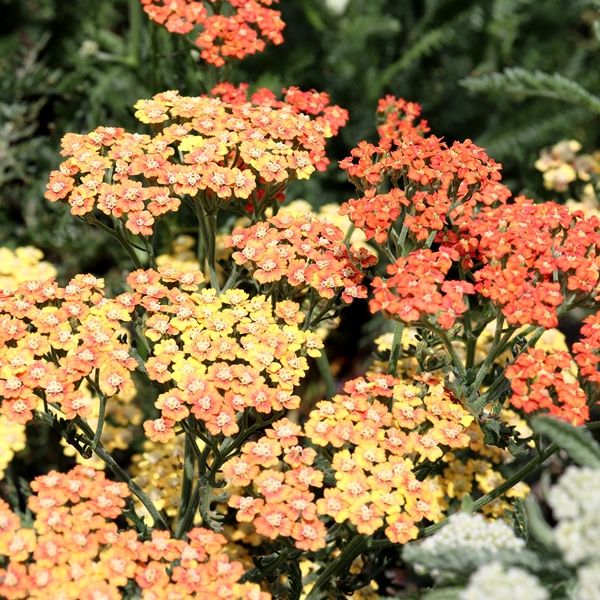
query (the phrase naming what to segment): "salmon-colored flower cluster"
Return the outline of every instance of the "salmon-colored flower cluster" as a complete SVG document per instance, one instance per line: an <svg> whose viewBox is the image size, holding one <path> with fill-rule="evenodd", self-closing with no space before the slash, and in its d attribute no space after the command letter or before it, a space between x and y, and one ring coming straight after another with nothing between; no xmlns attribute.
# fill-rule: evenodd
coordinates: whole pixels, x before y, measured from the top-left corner
<svg viewBox="0 0 600 600"><path fill-rule="evenodd" d="M137 295L144 310L143 334L152 348L145 362L145 371L152 381L162 384L163 390L154 404L161 414L160 418L145 423L146 434L152 441L167 441L175 435L174 426L191 414L213 435L231 436L238 432L238 416L250 407L262 414L299 407L300 398L292 393L308 369L306 354L318 357L322 344L316 333L302 330L299 326L304 317L296 303L285 300L274 305L263 296L251 297L241 289L230 289L218 295L214 289L197 290L197 285L169 287L168 280L155 270L138 270L129 275L128 283Z"/></svg>
<svg viewBox="0 0 600 600"><path fill-rule="evenodd" d="M279 537L291 537L296 547L308 551L315 551L324 547L327 532L324 523L318 518L315 492L323 486L323 473L314 466L316 451L301 445L304 435L300 426L285 418L276 422L257 440L245 444L240 455L228 461L223 468L223 477L227 483L236 488L247 488L244 495L234 493L227 503L236 510L237 522L252 524L259 535L273 540Z"/></svg>
<svg viewBox="0 0 600 600"><path fill-rule="evenodd" d="M285 26L280 12L269 7L280 0L204 0L141 0L144 10L152 20L162 25L170 32L184 35L193 34L195 44L200 50L202 59L219 67L223 66L228 59L240 59L264 50L267 42L277 45L283 43L282 32Z"/></svg>
<svg viewBox="0 0 600 600"><path fill-rule="evenodd" d="M541 411L547 412L555 417L569 422L576 426L582 425L589 419L589 411L586 396L574 375L575 365L569 353L558 351L550 353L534 348L518 356L514 363L508 366L505 373L507 378L510 382L513 393L509 400L510 404L526 413Z"/></svg>
<svg viewBox="0 0 600 600"><path fill-rule="evenodd" d="M270 92L261 89L248 100L243 89L224 84L215 89L215 96L187 97L168 91L135 103L136 117L143 123L151 124L160 131L153 136L127 132L120 128L100 127L87 135L67 134L62 141L62 154L68 158L50 176L45 197L52 202L63 200L70 204L71 213L78 217L121 220L130 234L146 236L152 234L156 220L163 215L177 210L185 197L195 198L204 211L211 211L228 202L238 200L251 209L263 208L281 198L287 182L294 178L308 178L315 169L324 169L328 163L325 153L326 139L334 135L347 119L347 113L338 107L329 105L329 97L313 92L302 92L294 88L289 88L281 102Z"/></svg>
<svg viewBox="0 0 600 600"><path fill-rule="evenodd" d="M571 296L572 302L596 295L600 278L600 219L593 216L586 219L581 212L574 212L553 202L539 204L520 196L514 202L461 221L459 234L449 234L448 238L463 256L463 265L470 269L475 262L483 265L474 272L475 290L482 296L490 299L499 306L508 323L514 325L537 324L549 329L558 325L557 309L565 302L565 293Z"/></svg>
<svg viewBox="0 0 600 600"><path fill-rule="evenodd" d="M362 270L376 262L376 255L364 248L357 250L347 247L344 241L344 232L335 225L306 213L291 214L286 212L270 218L251 227L234 229L229 244L236 249L231 258L238 264L246 266L251 272L254 279L263 284L284 281L290 289L286 297L297 297L304 294L307 289L315 290L320 298L331 299L339 295L345 303L350 303L353 299L366 297L367 291L362 283L363 277Z"/></svg>
<svg viewBox="0 0 600 600"><path fill-rule="evenodd" d="M172 538L168 532L155 530L149 539L142 541L134 530L119 530L116 519L121 519L130 494L125 484L109 481L102 472L79 466L64 474L53 471L34 480L31 485L33 493L28 500L28 507L33 515L33 524L24 524L4 501L0 500L0 595L8 600L58 598L70 600L118 600L127 593L145 600L158 600L168 598L238 598L248 600L266 600L271 597L255 584L238 582L244 571L241 563L230 560L223 550L226 542L225 537L203 528L192 529L185 540Z"/></svg>
<svg viewBox="0 0 600 600"><path fill-rule="evenodd" d="M67 420L92 414L92 396L81 384L86 381L95 388L95 393L110 397L132 387L130 372L138 365L129 352L129 345L122 340L125 333L122 325L131 320L136 304L136 297L129 293L120 294L113 299L104 298L103 281L91 275L77 275L62 289L53 279L28 282L20 285L15 291L0 292L0 397L2 401L0 412L12 421L23 424L32 419L34 410L42 405L59 410Z"/></svg>
<svg viewBox="0 0 600 600"><path fill-rule="evenodd" d="M573 345L573 352L575 360L579 367L580 374L586 379L592 382L600 383L600 311L584 319L581 331L581 339Z"/></svg>
<svg viewBox="0 0 600 600"><path fill-rule="evenodd" d="M380 102L379 113L384 122L379 126L380 139L376 145L362 141L340 165L346 171L359 192L359 197L344 204L342 209L358 227L364 230L368 239L374 238L379 243L385 242L391 233L393 238L400 233L392 228L398 222L405 226L416 242L423 242L450 224L459 215L469 214L479 205L489 205L507 200L511 192L500 184L500 165L487 156L485 151L468 140L448 145L439 138L426 135L428 128L424 121L416 122L421 108L415 104L389 97Z"/></svg>
<svg viewBox="0 0 600 600"><path fill-rule="evenodd" d="M441 246L436 252L427 249L414 251L406 257L402 257L387 268L390 277L385 280L377 276L372 283L374 291L370 306L372 312L384 311L383 313L406 323L422 320L431 315L435 317L437 325L448 330L467 309L464 298L465 294L474 294L474 284L465 281L445 279L454 262L460 258L457 250Z"/></svg>

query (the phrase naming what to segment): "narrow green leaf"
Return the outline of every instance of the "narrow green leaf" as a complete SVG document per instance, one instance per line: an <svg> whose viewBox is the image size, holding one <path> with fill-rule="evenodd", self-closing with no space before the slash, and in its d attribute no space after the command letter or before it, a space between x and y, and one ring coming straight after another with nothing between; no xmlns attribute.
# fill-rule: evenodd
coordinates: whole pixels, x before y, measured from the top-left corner
<svg viewBox="0 0 600 600"><path fill-rule="evenodd" d="M600 468L600 447L596 442L590 432L582 428L577 428L565 422L548 417L536 417L531 420L532 427L535 432L546 436L554 442L558 447L567 452L572 459L579 465L595 468Z"/></svg>

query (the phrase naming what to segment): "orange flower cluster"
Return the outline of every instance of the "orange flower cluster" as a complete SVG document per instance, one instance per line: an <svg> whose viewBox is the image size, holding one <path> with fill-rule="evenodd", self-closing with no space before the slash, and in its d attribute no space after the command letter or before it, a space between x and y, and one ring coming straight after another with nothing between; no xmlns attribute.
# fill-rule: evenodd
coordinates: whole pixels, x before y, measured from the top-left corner
<svg viewBox="0 0 600 600"><path fill-rule="evenodd" d="M325 153L326 139L334 135L347 120L347 112L336 106L330 106L326 95L289 88L281 102L270 92L261 89L248 100L243 89L224 84L215 89L215 96L186 97L170 90L136 103L136 117L143 123L151 124L160 131L154 136L129 133L120 128L100 127L86 135L68 134L62 139L62 155L68 157L50 176L45 197L52 202L64 200L70 205L71 213L80 217L92 216L122 220L131 234L146 236L152 234L155 221L164 214L178 210L184 197L197 197L203 208L212 210L232 200L241 200L252 208L268 205L281 197L286 184L292 178L308 178L315 169L324 169L328 163Z"/></svg>
<svg viewBox="0 0 600 600"><path fill-rule="evenodd" d="M362 141L340 165L346 171L360 193L359 198L347 201L340 210L365 232L368 240L374 238L379 244L385 242L398 218L417 242L423 242L452 222L459 215L469 214L479 205L489 205L498 201L503 202L510 196L509 190L500 184L500 166L486 155L485 151L468 140L448 145L439 138L425 135L429 128L424 121L414 124L420 113L419 105L389 97L380 102L379 113L384 121L378 128L380 139L376 145Z"/></svg>
<svg viewBox="0 0 600 600"><path fill-rule="evenodd" d="M32 419L34 410L42 403L61 412L67 420L92 414L92 397L82 384L86 381L99 393L107 397L130 390L132 385L130 373L138 363L130 356L128 343L122 342L123 324L131 320L136 304L136 296L125 292L112 299L104 298L103 281L91 275L77 275L63 289L52 279L26 282L13 291L0 292L0 397L2 401L0 412L13 422L25 423Z"/></svg>
<svg viewBox="0 0 600 600"><path fill-rule="evenodd" d="M591 382L600 383L600 311L584 319L581 331L581 339L573 345L573 352L575 360L579 366L579 370L582 376Z"/></svg>
<svg viewBox="0 0 600 600"><path fill-rule="evenodd" d="M286 419L279 421L259 440L245 445L240 456L229 460L222 474L229 485L248 488L245 495L233 494L228 504L236 509L238 522L251 522L258 533L272 539L278 536L291 536L297 548L315 551L324 546L326 530L321 520L330 518L339 523L349 522L361 533L369 535L386 526L385 533L392 542L404 543L418 536L417 523L425 519L435 522L442 518L443 496L433 480L420 481L414 472L425 461L433 462L443 456L446 450L467 447L471 439L465 432L473 418L434 380L416 385L407 385L388 375L368 374L366 378L360 378L346 383L343 395L337 395L330 401L319 402L310 414L304 429ZM328 447L334 474L325 476L313 467L316 451L299 443L303 438L318 446ZM391 411L384 402L391 397L393 401Z"/></svg>
<svg viewBox="0 0 600 600"><path fill-rule="evenodd" d="M569 293L573 302L597 293L600 277L600 220L596 217L585 218L583 214L551 202L537 204L523 197L518 197L513 204L498 207L460 222L458 234L448 233L448 240L463 256L462 262L465 268L471 268L475 262L484 265L474 272L475 292L496 302L510 325L538 324L548 329L558 326L557 309L565 301L564 292Z"/></svg>
<svg viewBox="0 0 600 600"><path fill-rule="evenodd" d="M108 481L102 473L90 468L79 466L64 474L54 471L35 479L31 484L34 494L28 498L28 508L34 516L32 526L21 525L19 517L0 499L0 596L8 600L60 598L67 600L117 600L123 597L126 589L143 600L157 600L195 598L208 600L212 598L266 600L271 597L255 584L238 582L244 571L241 563L230 560L223 550L227 539L204 528L191 529L185 540L171 538L168 532L154 531L149 540L141 541L133 530L119 530L115 521L122 517L129 494L126 484Z"/></svg>
<svg viewBox="0 0 600 600"><path fill-rule="evenodd" d="M281 18L281 13L268 7L279 0L211 0L141 0L143 8L152 20L162 25L170 32L184 35L192 33L196 35L194 43L201 51L201 58L207 62L220 67L229 59L241 59L248 55L263 51L267 41L277 45L283 43L282 32L285 26Z"/></svg>
<svg viewBox="0 0 600 600"><path fill-rule="evenodd" d="M227 244L237 249L231 256L237 264L246 266L259 283L273 283L284 280L291 288L285 296L295 298L304 294L307 288L315 290L320 298L331 299L339 295L347 304L356 298L364 298L367 294L365 286L360 284L364 278L361 270L377 262L375 255L365 248L356 250L347 247L344 241L344 232L336 226L309 213L297 214L282 213L248 228L235 228Z"/></svg>
<svg viewBox="0 0 600 600"><path fill-rule="evenodd" d="M143 333L151 349L144 365L149 379L163 385L163 391L154 404L161 412L160 418L144 423L146 434L152 441L167 441L175 435L174 426L191 414L213 435L231 436L238 432L237 416L249 407L263 414L299 407L300 398L292 393L308 369L306 354L318 357L322 343L317 334L298 328L304 317L295 302L285 300L274 305L263 296L251 297L241 289L230 289L218 295L214 289L197 290L197 284L170 287L168 278L154 270L138 270L129 275L128 281L144 310Z"/></svg>
<svg viewBox="0 0 600 600"><path fill-rule="evenodd" d="M387 268L390 277L385 280L377 276L372 283L374 291L373 298L370 302L370 308L373 313L382 311L387 315L407 323L424 320L430 315L435 317L438 325L444 329L449 329L467 309L463 295L474 293L474 286L470 282L444 279L455 261L459 260L459 253L454 249L442 246L436 252L427 249L414 251L406 257L402 257Z"/></svg>
<svg viewBox="0 0 600 600"><path fill-rule="evenodd" d="M516 408L521 409L526 413L532 413L540 410L547 411L553 416L571 423L576 426L582 425L589 419L589 409L586 402L586 396L573 374L575 367L571 356L568 352L560 351L548 353L540 349L530 349L525 353L519 355L513 364L509 365L506 369L505 375L510 382L513 393L508 402Z"/></svg>

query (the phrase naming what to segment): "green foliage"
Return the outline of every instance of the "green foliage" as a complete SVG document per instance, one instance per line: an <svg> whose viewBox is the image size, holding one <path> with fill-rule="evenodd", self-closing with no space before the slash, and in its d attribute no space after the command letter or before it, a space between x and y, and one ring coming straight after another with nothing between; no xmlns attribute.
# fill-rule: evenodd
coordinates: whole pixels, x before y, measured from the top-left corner
<svg viewBox="0 0 600 600"><path fill-rule="evenodd" d="M532 72L522 68L509 68L500 73L494 73L480 77L472 77L464 79L462 83L467 89L477 92L483 92L498 95L513 95L524 98L529 96L550 98L581 106L594 113L600 113L600 97L593 95L576 82L557 73L549 74L538 71Z"/></svg>
<svg viewBox="0 0 600 600"><path fill-rule="evenodd" d="M577 428L565 422L548 417L536 417L531 420L531 426L536 433L546 436L562 449L566 451L571 458L579 465L594 468L600 468L600 448L589 431L581 428Z"/></svg>

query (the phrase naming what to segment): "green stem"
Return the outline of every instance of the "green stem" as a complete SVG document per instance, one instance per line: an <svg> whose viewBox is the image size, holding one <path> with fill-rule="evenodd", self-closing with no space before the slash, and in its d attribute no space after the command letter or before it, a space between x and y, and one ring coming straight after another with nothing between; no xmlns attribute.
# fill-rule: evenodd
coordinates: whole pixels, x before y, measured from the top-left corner
<svg viewBox="0 0 600 600"><path fill-rule="evenodd" d="M110 469L117 478L126 483L131 492L139 499L153 519L156 525L161 529L169 530L170 529L168 524L160 513L156 508L150 498L142 489L129 475L125 470L120 467L109 453L99 444L93 451Z"/></svg>
<svg viewBox="0 0 600 600"><path fill-rule="evenodd" d="M402 339L404 328L404 323L398 321L395 325L394 333L391 348L388 371L391 375L395 377L397 373L398 362L402 348Z"/></svg>
<svg viewBox="0 0 600 600"><path fill-rule="evenodd" d="M148 495L143 490L130 476L114 459L104 448L100 442L93 451L107 466L112 472L116 478L126 483L130 490L140 501L154 520L155 524L161 529L170 530L169 525L161 514L156 508ZM74 421L80 428L88 438L87 442L91 444L91 440L93 436L93 431L89 425L81 418L77 417ZM46 417L51 418L50 415L42 415L42 418Z"/></svg>
<svg viewBox="0 0 600 600"><path fill-rule="evenodd" d="M127 60L130 66L136 69L140 63L141 57L141 37L142 21L141 6L139 0L129 0L128 4L128 8L130 27L128 55Z"/></svg>
<svg viewBox="0 0 600 600"><path fill-rule="evenodd" d="M345 547L340 555L334 560L328 564L322 572L305 600L318 600L322 597L320 593L329 583L332 578L338 574L344 573L348 571L351 564L368 546L369 537L363 535L357 534Z"/></svg>
<svg viewBox="0 0 600 600"><path fill-rule="evenodd" d="M317 366L325 384L327 398L330 399L336 394L336 383L332 374L327 354L325 348L323 348L319 356L315 358Z"/></svg>
<svg viewBox="0 0 600 600"><path fill-rule="evenodd" d="M92 442L91 446L92 450L96 449L100 441L102 434L105 420L106 408L106 396L101 392L99 392L99 408L98 421L95 433Z"/></svg>
<svg viewBox="0 0 600 600"><path fill-rule="evenodd" d="M193 493L193 481L195 469L195 454L194 441L192 437L193 434L186 430L184 444L184 461L182 477L182 487L178 517L176 529L177 538L186 533L186 527L184 522L183 522L192 499Z"/></svg>

